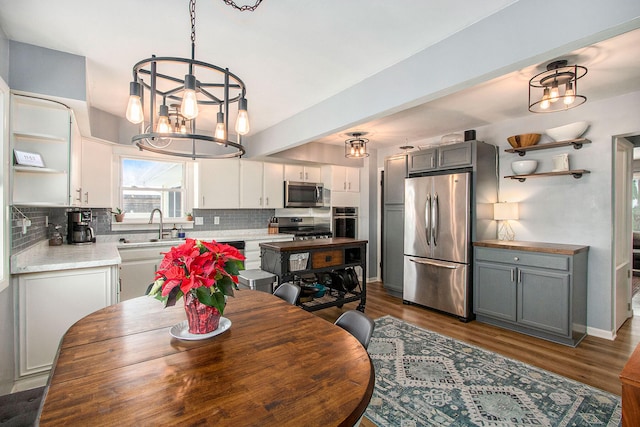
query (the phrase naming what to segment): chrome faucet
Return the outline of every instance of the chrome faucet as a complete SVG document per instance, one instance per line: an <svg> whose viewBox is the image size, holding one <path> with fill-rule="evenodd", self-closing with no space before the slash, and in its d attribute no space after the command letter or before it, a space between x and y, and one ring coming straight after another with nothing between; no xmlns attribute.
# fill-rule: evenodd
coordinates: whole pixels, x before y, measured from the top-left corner
<svg viewBox="0 0 640 427"><path fill-rule="evenodd" d="M162 241L163 223L163 215L161 210L157 208L156 208L151 211L150 219L149 220L149 224L152 224L153 222L154 213L157 211L159 214L160 219L159 228L159 232L158 239Z"/></svg>

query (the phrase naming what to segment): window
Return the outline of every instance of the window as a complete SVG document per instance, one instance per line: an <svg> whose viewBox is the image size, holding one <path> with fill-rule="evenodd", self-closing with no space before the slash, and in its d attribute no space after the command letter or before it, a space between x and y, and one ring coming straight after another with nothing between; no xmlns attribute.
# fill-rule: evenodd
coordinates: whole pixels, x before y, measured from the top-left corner
<svg viewBox="0 0 640 427"><path fill-rule="evenodd" d="M640 172L634 172L633 176L632 187L632 232L640 232Z"/></svg>
<svg viewBox="0 0 640 427"><path fill-rule="evenodd" d="M132 219L141 218L148 218L153 209L160 209L165 218L179 218L184 216L186 195L185 180L185 163L164 161L136 159L122 157L121 162L120 201L122 210L126 213L126 218Z"/></svg>

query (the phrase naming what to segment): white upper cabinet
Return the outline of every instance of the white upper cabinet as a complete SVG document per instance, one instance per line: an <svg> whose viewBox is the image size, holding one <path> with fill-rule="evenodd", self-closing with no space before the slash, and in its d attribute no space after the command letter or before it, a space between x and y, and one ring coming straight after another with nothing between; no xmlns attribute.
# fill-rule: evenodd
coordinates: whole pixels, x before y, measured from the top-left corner
<svg viewBox="0 0 640 427"><path fill-rule="evenodd" d="M264 203L263 196L263 163L254 161L240 160L240 178L241 182L240 203L240 207L245 208L262 208Z"/></svg>
<svg viewBox="0 0 640 427"><path fill-rule="evenodd" d="M241 183L240 200L240 208L265 208L274 209L283 207L283 165L275 163L267 163L245 160L241 160L240 165L240 179Z"/></svg>
<svg viewBox="0 0 640 427"><path fill-rule="evenodd" d="M264 162L264 185L263 187L264 203L263 207L271 209L278 209L284 207L284 168L282 164Z"/></svg>
<svg viewBox="0 0 640 427"><path fill-rule="evenodd" d="M321 182L321 167L308 166L285 164L284 169L285 180L288 181L315 182Z"/></svg>
<svg viewBox="0 0 640 427"><path fill-rule="evenodd" d="M83 138L81 151L81 185L75 188L73 195L77 204L79 196L80 200L80 206L93 207L108 207L112 206L112 160L112 147L109 143L97 141L91 139Z"/></svg>
<svg viewBox="0 0 640 427"><path fill-rule="evenodd" d="M10 131L11 147L23 160L13 165L12 172L12 203L18 205L69 205L70 141L70 110L65 106L57 102L18 95L11 95L11 122Z"/></svg>
<svg viewBox="0 0 640 427"><path fill-rule="evenodd" d="M205 159L198 162L198 205L195 207L206 209L232 209L240 207L240 159Z"/></svg>
<svg viewBox="0 0 640 427"><path fill-rule="evenodd" d="M331 188L332 192L337 192L341 191L348 192L360 192L360 175L359 177L360 169L358 168L336 166L332 166L332 186Z"/></svg>

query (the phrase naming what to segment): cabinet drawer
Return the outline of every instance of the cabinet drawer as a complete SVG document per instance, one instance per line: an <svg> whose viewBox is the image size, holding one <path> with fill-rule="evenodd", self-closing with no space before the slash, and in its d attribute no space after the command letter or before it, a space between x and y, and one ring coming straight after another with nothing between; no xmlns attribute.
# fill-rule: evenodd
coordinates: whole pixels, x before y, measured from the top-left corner
<svg viewBox="0 0 640 427"><path fill-rule="evenodd" d="M519 251L496 249L477 247L475 250L475 256L476 260L496 262L510 264L516 266L528 266L559 270L568 271L570 267L570 260L568 256L523 251Z"/></svg>
<svg viewBox="0 0 640 427"><path fill-rule="evenodd" d="M330 250L328 251L324 251L316 252L312 254L312 268L321 268L340 265L343 264L343 250Z"/></svg>

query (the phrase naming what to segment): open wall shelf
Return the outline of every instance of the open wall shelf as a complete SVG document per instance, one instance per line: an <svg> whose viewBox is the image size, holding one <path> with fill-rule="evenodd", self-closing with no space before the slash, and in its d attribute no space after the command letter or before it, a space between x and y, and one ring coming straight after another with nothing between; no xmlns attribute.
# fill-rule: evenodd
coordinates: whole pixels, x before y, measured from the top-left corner
<svg viewBox="0 0 640 427"><path fill-rule="evenodd" d="M571 175L577 179L581 178L583 174L591 173L589 172L591 171L582 169L576 170L560 171L554 172L538 173L523 175L516 175L506 176L503 178L508 178L516 180L523 182L528 178L547 177L552 176Z"/></svg>
<svg viewBox="0 0 640 427"><path fill-rule="evenodd" d="M516 153L520 156L524 156L528 151L533 151L556 148L568 146L573 146L574 149L579 149L583 147L581 145L591 143L591 141L587 139L582 138L580 139L568 140L541 144L539 145L534 145L525 147L506 149L505 152L512 153Z"/></svg>

